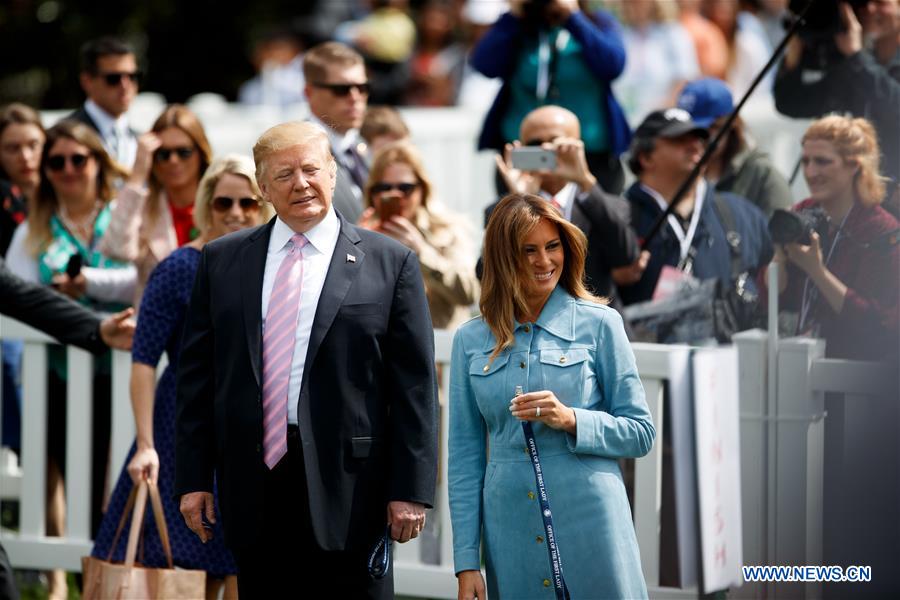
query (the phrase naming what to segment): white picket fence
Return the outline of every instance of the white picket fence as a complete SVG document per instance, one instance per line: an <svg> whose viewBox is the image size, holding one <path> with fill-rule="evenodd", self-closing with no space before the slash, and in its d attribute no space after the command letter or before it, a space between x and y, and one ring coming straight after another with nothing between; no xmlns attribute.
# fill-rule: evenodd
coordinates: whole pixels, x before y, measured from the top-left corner
<svg viewBox="0 0 900 600"><path fill-rule="evenodd" d="M832 486L853 479L857 494L865 496L868 479L853 478L857 465L875 455L862 451L871 435L885 435L895 452L878 452L879 473L896 476L898 472L896 397L890 406L875 397L898 372L877 365L825 359L822 341L792 338L779 343L770 395L768 337L763 331L750 331L735 336L739 365L744 565L812 565L822 563L824 529L839 525L823 519L824 469L836 470ZM8 459L0 461L0 498L20 500L20 531L0 531L0 538L16 568L80 570L80 558L91 550L89 527L91 428L90 419L91 355L69 347L67 447L67 534L59 539L44 536L46 401L46 346L50 338L6 317L0 317L0 337L26 340L23 361L23 441L21 469ZM651 453L635 462L634 519L645 576L652 598L688 598L698 596L697 589L660 587L660 531L663 433L661 424L668 380L684 375L671 367L681 363L689 347L634 344L634 352L658 435ZM439 564L423 563L419 541L395 546L395 576L397 594L429 598L456 598L446 481L447 453L443 450L436 506L431 518L438 521ZM128 391L129 355L115 351L113 361L112 444L111 479L118 474L134 435ZM732 597L821 597L820 584L747 584L728 593ZM435 332L437 362L449 364L452 332ZM441 444L446 449L448 420L445 405L441 417ZM825 463L826 449L839 458L841 465ZM825 419L835 425L826 438ZM442 382L443 396L447 398L448 380Z"/></svg>

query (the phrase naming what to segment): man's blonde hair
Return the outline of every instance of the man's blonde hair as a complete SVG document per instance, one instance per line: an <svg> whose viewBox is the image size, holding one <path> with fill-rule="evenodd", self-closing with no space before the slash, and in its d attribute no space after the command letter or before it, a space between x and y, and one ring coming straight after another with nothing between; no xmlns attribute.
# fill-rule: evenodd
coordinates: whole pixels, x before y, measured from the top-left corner
<svg viewBox="0 0 900 600"><path fill-rule="evenodd" d="M320 143L324 154L328 157L331 169L336 171L336 164L330 150L330 143L326 132L318 125L308 122L295 121L280 124L273 127L264 132L257 141L253 148L253 157L255 165L257 182L263 183L266 170L266 164L271 155L290 147L315 143Z"/></svg>

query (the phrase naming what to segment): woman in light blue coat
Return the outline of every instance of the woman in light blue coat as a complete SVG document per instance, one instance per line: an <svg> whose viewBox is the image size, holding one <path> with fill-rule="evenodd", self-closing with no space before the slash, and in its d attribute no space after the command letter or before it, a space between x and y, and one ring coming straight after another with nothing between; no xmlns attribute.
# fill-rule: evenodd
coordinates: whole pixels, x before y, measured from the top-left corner
<svg viewBox="0 0 900 600"><path fill-rule="evenodd" d="M582 282L586 249L585 236L545 200L533 195L506 196L493 212L485 234L481 316L466 322L455 335L451 368L449 463L449 494L459 598L485 598L485 584L480 572L482 540L484 544L488 595L493 599L554 598L554 580L535 478L521 423L531 421L553 517L553 529L566 584L572 598L641 598L647 595L629 506L617 459L644 456L652 447L655 431L620 315L587 292ZM516 396L517 386L526 393Z"/></svg>

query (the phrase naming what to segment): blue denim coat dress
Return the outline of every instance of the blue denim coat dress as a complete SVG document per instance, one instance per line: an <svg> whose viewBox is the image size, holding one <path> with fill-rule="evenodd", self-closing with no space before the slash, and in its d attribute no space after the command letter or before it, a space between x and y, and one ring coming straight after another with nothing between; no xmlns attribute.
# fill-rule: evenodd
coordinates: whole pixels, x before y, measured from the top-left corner
<svg viewBox="0 0 900 600"><path fill-rule="evenodd" d="M609 307L574 298L558 285L535 323L515 323L515 343L489 362L496 340L480 316L462 325L454 338L451 372L449 458L449 495L456 572L481 568L480 545L484 542L489 598L496 599L554 598L551 572L534 475L520 423L508 410L517 385L528 391L552 390L561 402L574 408L577 424L576 436L535 422L534 429L548 494L564 576L572 598L643 598L647 595L631 513L617 459L645 455L652 447L655 431L620 315Z"/></svg>

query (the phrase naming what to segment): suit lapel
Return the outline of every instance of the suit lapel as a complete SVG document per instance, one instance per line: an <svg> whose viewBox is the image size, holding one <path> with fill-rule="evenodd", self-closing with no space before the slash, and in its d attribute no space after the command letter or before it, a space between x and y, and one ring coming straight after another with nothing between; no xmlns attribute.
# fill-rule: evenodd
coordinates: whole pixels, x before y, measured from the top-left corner
<svg viewBox="0 0 900 600"><path fill-rule="evenodd" d="M310 335L301 386L301 390L305 388L320 345L331 326L346 295L357 276L365 259L365 252L359 244L360 238L351 225L341 217L339 217L341 228L319 300ZM352 261L347 256L353 256L356 260Z"/></svg>
<svg viewBox="0 0 900 600"><path fill-rule="evenodd" d="M240 286L242 298L242 305L249 353L253 372L258 385L262 386L261 371L261 358L262 354L261 341L261 307L262 289L266 259L271 231L275 222L274 218L265 226L261 227L246 240L244 249L241 253L241 273L242 281Z"/></svg>

